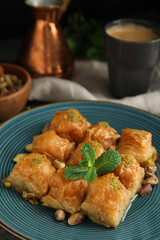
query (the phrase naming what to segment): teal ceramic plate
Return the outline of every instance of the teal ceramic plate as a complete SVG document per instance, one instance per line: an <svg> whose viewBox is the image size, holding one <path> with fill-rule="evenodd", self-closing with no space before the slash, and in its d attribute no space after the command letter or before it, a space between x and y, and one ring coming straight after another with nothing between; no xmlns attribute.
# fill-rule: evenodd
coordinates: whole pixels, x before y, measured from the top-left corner
<svg viewBox="0 0 160 240"><path fill-rule="evenodd" d="M0 189L0 219L4 227L24 238L43 240L82 240L86 239L99 240L105 239L112 240L156 240L160 239L160 184L153 187L153 191L146 197L137 197L133 202L124 221L120 223L116 229L108 228L93 223L88 219L82 224L75 226L69 226L66 220L62 222L57 222L54 217L54 210L44 207L40 205L34 206L22 199L21 195L12 189L5 188L1 182ZM14 165L12 159L17 154L24 151L25 145L31 143L34 135L40 134L44 125L51 120L56 110L65 110L69 108L76 108L93 124L102 121L106 121L121 134L122 128L133 128L146 130L152 132L153 136L153 144L158 151L158 155L160 155L160 119L138 110L124 106L115 104L98 102L68 102L66 103L60 103L44 106L21 114L5 123L1 126L0 141L1 145L0 150L0 175L1 179L7 176L10 172ZM158 168L157 175L160 180L160 164L157 164Z"/></svg>

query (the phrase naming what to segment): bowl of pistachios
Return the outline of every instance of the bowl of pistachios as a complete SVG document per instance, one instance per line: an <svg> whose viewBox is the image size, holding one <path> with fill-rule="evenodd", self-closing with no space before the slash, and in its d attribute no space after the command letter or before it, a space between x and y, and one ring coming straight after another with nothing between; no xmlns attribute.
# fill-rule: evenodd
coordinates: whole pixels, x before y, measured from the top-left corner
<svg viewBox="0 0 160 240"><path fill-rule="evenodd" d="M14 64L6 63L0 63L0 121L4 121L14 116L20 112L24 107L26 103L27 102L31 87L31 79L30 75L25 69L20 66Z"/></svg>

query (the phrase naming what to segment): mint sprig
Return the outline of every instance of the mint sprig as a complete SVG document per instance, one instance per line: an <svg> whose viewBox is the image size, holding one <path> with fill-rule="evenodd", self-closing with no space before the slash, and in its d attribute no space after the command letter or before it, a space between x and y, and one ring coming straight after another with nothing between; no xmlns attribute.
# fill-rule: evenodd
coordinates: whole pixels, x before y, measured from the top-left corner
<svg viewBox="0 0 160 240"><path fill-rule="evenodd" d="M89 168L88 169L88 170L84 178L85 178L88 183L90 183L95 180L97 176L96 169L95 167L91 167Z"/></svg>
<svg viewBox="0 0 160 240"><path fill-rule="evenodd" d="M103 175L113 171L116 167L117 168L121 161L121 157L119 153L115 150L110 150L103 152L101 156L96 160L94 165L96 169L97 174L99 175Z"/></svg>
<svg viewBox="0 0 160 240"><path fill-rule="evenodd" d="M65 170L65 175L66 179L75 179L84 178L85 175L87 175L88 169L88 167L70 166L72 167L67 167Z"/></svg>
<svg viewBox="0 0 160 240"><path fill-rule="evenodd" d="M80 161L80 166L87 167L92 167L95 163L95 152L93 148L90 144L83 144L81 147L81 153L84 159L84 161Z"/></svg>
<svg viewBox="0 0 160 240"><path fill-rule="evenodd" d="M90 183L96 179L97 175L103 175L113 171L114 169L118 167L121 161L121 157L119 153L115 150L111 150L105 151L95 162L95 157L96 155L94 150L90 144L83 144L81 148L81 153L84 159L83 161L80 161L79 166L75 166L67 167L65 170L65 178L68 179L76 179L85 178L88 183Z"/></svg>

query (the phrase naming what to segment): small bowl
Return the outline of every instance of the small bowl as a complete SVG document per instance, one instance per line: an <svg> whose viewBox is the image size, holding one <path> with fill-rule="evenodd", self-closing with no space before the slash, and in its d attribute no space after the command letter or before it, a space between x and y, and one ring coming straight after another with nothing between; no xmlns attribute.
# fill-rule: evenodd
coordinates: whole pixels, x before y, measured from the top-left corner
<svg viewBox="0 0 160 240"><path fill-rule="evenodd" d="M16 75L23 81L24 85L17 91L16 92L6 96L2 97L0 97L0 121L2 121L6 120L20 112L22 110L26 103L27 102L31 87L31 78L29 73L23 68L17 65L8 63L0 63L0 66L2 66L4 70L4 73L9 74L14 74Z"/></svg>

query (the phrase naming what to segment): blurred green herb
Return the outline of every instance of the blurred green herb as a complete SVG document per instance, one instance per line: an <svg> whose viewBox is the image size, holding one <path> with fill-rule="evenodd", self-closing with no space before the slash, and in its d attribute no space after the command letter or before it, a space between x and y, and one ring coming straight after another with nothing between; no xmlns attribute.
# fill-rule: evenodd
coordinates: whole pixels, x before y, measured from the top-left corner
<svg viewBox="0 0 160 240"><path fill-rule="evenodd" d="M68 20L67 25L64 29L64 33L70 49L74 58L80 59L83 58L98 59L96 60L104 61L103 44L103 29L97 21L92 18L87 21L84 17L82 11L78 11L68 16Z"/></svg>

